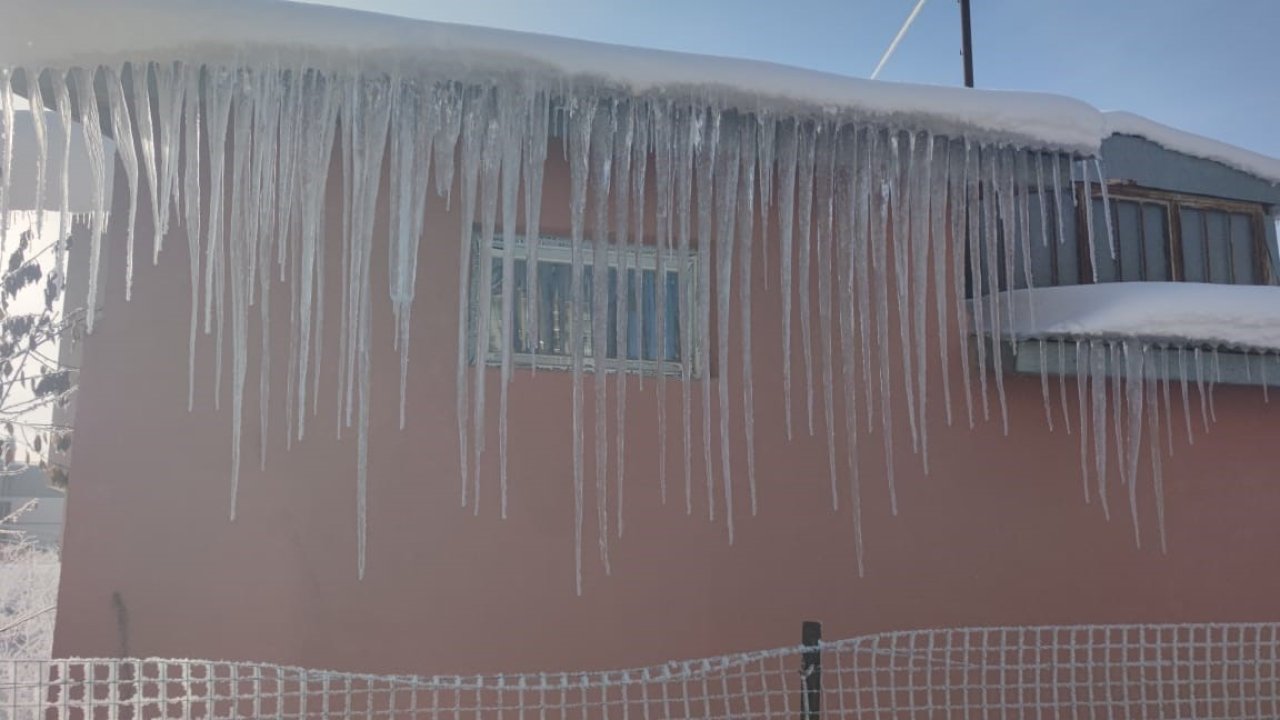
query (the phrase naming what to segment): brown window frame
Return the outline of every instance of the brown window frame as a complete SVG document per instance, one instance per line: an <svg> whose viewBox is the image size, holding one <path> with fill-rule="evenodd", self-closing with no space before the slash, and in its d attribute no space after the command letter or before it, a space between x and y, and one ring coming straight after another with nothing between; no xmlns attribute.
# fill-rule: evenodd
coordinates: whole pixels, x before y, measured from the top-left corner
<svg viewBox="0 0 1280 720"><path fill-rule="evenodd" d="M1265 230L1266 208L1263 204L1147 188L1130 182L1108 181L1106 194L1113 199L1124 199L1147 205L1162 205L1165 209L1169 240L1165 249L1173 282L1186 282L1183 256L1181 211L1184 207L1249 216L1253 243L1253 266L1258 285L1274 284L1275 277L1267 247ZM1078 283L1094 284L1093 268L1088 251L1088 232L1084 196L1084 182L1075 182L1077 243L1079 272ZM1093 199L1102 199L1102 187L1097 182L1091 183L1090 194ZM1112 211L1111 216L1113 235L1118 237L1118 213ZM1210 268L1205 267L1207 278Z"/></svg>

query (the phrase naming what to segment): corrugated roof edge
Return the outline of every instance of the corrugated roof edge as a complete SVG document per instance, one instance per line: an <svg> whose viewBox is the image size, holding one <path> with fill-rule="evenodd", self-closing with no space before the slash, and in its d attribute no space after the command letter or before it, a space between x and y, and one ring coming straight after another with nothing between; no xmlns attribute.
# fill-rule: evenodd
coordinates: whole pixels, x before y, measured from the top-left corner
<svg viewBox="0 0 1280 720"><path fill-rule="evenodd" d="M1174 128L1133 113L1121 111L1103 112L1107 135L1130 135L1148 140L1168 150L1198 158L1217 162L1280 186L1280 159L1268 156L1210 138Z"/></svg>

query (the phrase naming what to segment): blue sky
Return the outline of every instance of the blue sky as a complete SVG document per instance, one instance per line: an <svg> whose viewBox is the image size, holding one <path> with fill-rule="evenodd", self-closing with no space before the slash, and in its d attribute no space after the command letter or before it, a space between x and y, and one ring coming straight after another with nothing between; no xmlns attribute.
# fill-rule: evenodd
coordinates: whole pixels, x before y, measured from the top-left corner
<svg viewBox="0 0 1280 720"><path fill-rule="evenodd" d="M1275 39L1280 23L1280 0L973 0L976 77L978 87L1054 92L1081 98L1103 109L1122 109L1280 158L1280 44ZM913 5L915 0L523 0L321 0L328 4L412 17L544 33L621 44L772 61L866 78ZM962 85L958 2L954 0L930 0L880 79L937 84Z"/></svg>

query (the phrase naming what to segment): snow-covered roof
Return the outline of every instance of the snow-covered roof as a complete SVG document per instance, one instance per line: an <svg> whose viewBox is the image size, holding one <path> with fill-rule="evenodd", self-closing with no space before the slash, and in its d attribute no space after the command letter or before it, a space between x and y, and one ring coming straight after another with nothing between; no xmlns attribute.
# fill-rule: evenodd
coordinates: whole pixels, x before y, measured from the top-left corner
<svg viewBox="0 0 1280 720"><path fill-rule="evenodd" d="M1139 339L1157 343L1196 345L1280 352L1280 287L1212 284L1181 282L1119 282L1016 290L1002 293L999 299L1002 317L1002 335L1008 338L1062 338ZM976 300L975 307L988 301Z"/></svg>
<svg viewBox="0 0 1280 720"><path fill-rule="evenodd" d="M1172 128L1126 112L1101 112L1081 100L1043 93L982 90L864 80L765 62L625 47L529 33L408 19L355 10L273 0L111 0L10 0L0 30L0 65L60 66L141 59L232 59L267 56L283 63L303 61L312 66L357 63L393 67L430 66L465 75L525 75L566 83L613 87L633 93L678 95L690 91L719 98L727 106L781 111L850 112L911 126L927 123L934 131L1093 154L1110 134L1137 135L1175 151L1221 163L1280 184L1280 160Z"/></svg>
<svg viewBox="0 0 1280 720"><path fill-rule="evenodd" d="M1161 124L1130 112L1114 111L1104 113L1107 135L1128 135L1143 138L1170 150L1194 157L1214 161L1274 183L1280 183L1280 160L1203 136L1187 132Z"/></svg>

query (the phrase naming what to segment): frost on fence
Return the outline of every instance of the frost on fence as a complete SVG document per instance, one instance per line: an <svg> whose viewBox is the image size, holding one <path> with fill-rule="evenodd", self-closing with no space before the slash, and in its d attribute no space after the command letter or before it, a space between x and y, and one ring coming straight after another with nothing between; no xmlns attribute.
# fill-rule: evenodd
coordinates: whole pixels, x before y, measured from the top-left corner
<svg viewBox="0 0 1280 720"><path fill-rule="evenodd" d="M359 675L268 665L154 659L29 661L0 664L0 720L61 720L69 718L355 718L457 720L598 720L613 719L798 720L881 718L1154 718L1247 719L1280 717L1280 634L1275 624L1200 624L981 628L887 633L822 644L818 693L807 693L801 657L813 648L787 648L619 671L435 677Z"/></svg>
<svg viewBox="0 0 1280 720"><path fill-rule="evenodd" d="M12 157L14 86L54 110L63 123L78 115L91 162L93 206L88 296L98 299L110 164L104 157L104 128L121 141L116 156L125 174L126 296L131 286L138 210L156 227L148 254L157 261L167 229L184 223L190 258L189 380L195 387L195 335L215 335L214 396L221 399L224 349L230 344L232 431L230 513L235 516L251 346L269 348L272 334L289 334L284 419L268 422L270 352L257 352L261 466L271 431L301 441L309 414L336 405L341 427L356 429L359 573L365 569L373 292L388 292L395 318L403 426L418 260L459 256L457 314L456 419L462 504L478 511L484 454L491 451L486 396L498 394L498 483L506 511L509 386L512 380L516 236L527 237L529 277L536 273L543 178L550 133L561 142L569 167L570 268L568 319L578 580L580 591L585 487L594 480L600 561L608 568L612 528L622 533L626 435L657 431L663 498L671 464L690 514L704 484L707 516L721 519L732 543L737 512L757 510L754 355L782 354L787 431L825 435L832 506L847 502L863 569L858 436L879 431L893 509L897 508L894 443L908 443L928 470L930 416L989 417L988 367L992 368L1000 421L1008 428L1001 353L961 354L963 411L953 409L949 328L1001 337L1016 318L996 300L1001 289L1029 281L1031 241L1066 243L1061 217L1071 211L1073 175L1088 185L1103 169L1072 142L1036 141L931 118L813 105L727 102L712 88L641 91L527 71L446 75L413 62L390 72L353 61L325 67L248 53L240 64L144 58L109 66L0 68L0 218L4 217ZM605 336L607 306L627 298L586 282L586 257L609 248L638 266L640 246L650 240L658 258L696 253L696 271L681 263L676 293L657 283L657 317L672 303L681 308L679 328L656 323L658 358L670 348L696 349L698 367L707 368L716 347L716 378L694 378L682 362L678 446L668 428L667 375L660 372L656 429L627 427L627 385L643 385L643 374L616 372L612 429L605 370L637 370L626 357L589 364L587 338ZM783 308L778 347L753 342L753 279L761 267L778 287L764 296ZM462 210L460 247L424 246L431 191ZM323 216L328 193L342 193L341 245L327 247ZM469 310L479 277L500 266L501 301ZM289 327L269 325L272 279L289 281ZM387 288L373 288L371 260L381 242L389 249ZM326 312L340 317L337 356L321 352ZM491 377L476 338L495 338L501 371ZM320 397L320 364L337 363L337 394ZM387 235L374 234L380 192L390 207ZM341 294L324 292L325 267L340 266ZM987 307L968 321L966 282ZM769 246L776 236L781 258L769 268ZM255 305L262 339L249 338ZM618 339L640 331L617 322ZM700 404L701 427L693 427L693 404ZM330 161L341 164L341 176L329 178ZM40 145L37 175L49 164Z"/></svg>

